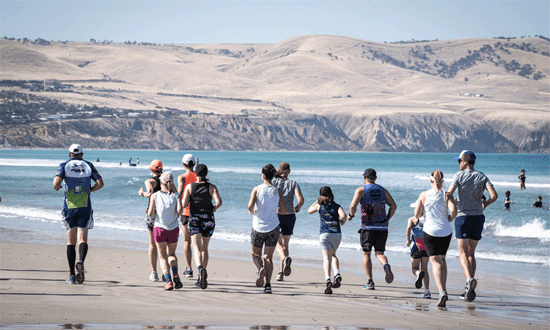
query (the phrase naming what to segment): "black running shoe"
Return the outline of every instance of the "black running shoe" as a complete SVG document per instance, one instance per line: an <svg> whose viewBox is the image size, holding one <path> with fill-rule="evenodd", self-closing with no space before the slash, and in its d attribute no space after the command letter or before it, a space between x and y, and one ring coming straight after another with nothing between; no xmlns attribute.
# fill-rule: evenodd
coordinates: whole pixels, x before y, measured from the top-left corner
<svg viewBox="0 0 550 330"><path fill-rule="evenodd" d="M182 288L183 285L178 275L176 273L173 277L174 287L175 289L179 289Z"/></svg>
<svg viewBox="0 0 550 330"><path fill-rule="evenodd" d="M336 274L334 277L333 283L332 284L332 288L339 288L341 285L342 278L340 274Z"/></svg>
<svg viewBox="0 0 550 330"><path fill-rule="evenodd" d="M420 271L418 275L415 283L415 287L416 289L420 289L422 286L422 281L425 275L425 273L424 271Z"/></svg>
<svg viewBox="0 0 550 330"><path fill-rule="evenodd" d="M85 274L84 276L85 271L83 262L80 261L76 263L76 269L77 273L75 276L76 283L81 284L83 283L85 279Z"/></svg>
<svg viewBox="0 0 550 330"><path fill-rule="evenodd" d="M332 294L332 283L329 278L329 280L326 281L326 288L324 292L326 294Z"/></svg>

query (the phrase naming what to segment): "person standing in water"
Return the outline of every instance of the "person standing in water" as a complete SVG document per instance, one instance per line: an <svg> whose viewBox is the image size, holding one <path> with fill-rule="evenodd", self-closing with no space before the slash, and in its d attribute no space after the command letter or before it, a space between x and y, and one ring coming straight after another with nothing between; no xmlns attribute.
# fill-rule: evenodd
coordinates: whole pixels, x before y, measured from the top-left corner
<svg viewBox="0 0 550 330"><path fill-rule="evenodd" d="M347 215L341 206L334 202L334 197L331 188L327 186L323 186L320 190L318 200L311 205L308 209L308 213L311 214L318 212L320 217L320 241L323 257L323 268L325 276L325 294L332 294L332 288L338 288L341 286L342 278L339 271L339 261L336 256L336 252L341 242L342 236L340 226L345 224L347 220ZM332 267L334 274L334 279L332 282L330 276Z"/></svg>
<svg viewBox="0 0 550 330"><path fill-rule="evenodd" d="M510 191L506 191L505 194L505 199L504 204L505 210L510 210L510 207L512 203L515 203L510 199L511 193Z"/></svg>
<svg viewBox="0 0 550 330"><path fill-rule="evenodd" d="M207 166L203 164L198 164L195 168L195 172L197 177L197 181L187 185L184 191L183 208L189 207L189 228L195 260L199 274L196 285L202 289L206 289L208 285L207 278L208 277L207 270L209 259L208 247L215 228L215 219L214 214L222 205L222 200L216 186L209 183L207 178L208 172ZM211 203L213 197L216 204Z"/></svg>
<svg viewBox="0 0 550 330"><path fill-rule="evenodd" d="M67 230L67 256L70 272L67 283L72 284L82 284L85 279L85 274L84 263L88 250L88 230L93 228L94 221L91 200L91 192L99 191L104 185L103 180L92 163L82 159L83 155L83 149L79 144L74 144L69 147L69 157L70 159L60 164L53 182L53 187L55 191L59 190L64 182L65 191L64 202L62 213L63 219L63 223ZM79 261L76 263L76 248L77 238L79 245ZM91 183L92 179L95 183L92 187Z"/></svg>
<svg viewBox="0 0 550 330"><path fill-rule="evenodd" d="M301 209L304 203L304 199L299 184L295 181L287 178L291 171L288 163L284 162L280 164L271 184L282 191L286 208L286 214L278 213L281 231L276 249L281 262L280 265L280 270L276 279L283 282L284 276L289 276L291 273L291 264L292 260L289 254L289 243L296 221L296 215ZM297 204L294 208L294 199L295 195L297 199Z"/></svg>
<svg viewBox="0 0 550 330"><path fill-rule="evenodd" d="M179 289L183 286L179 277L178 270L178 261L176 255L177 246L179 234L178 219L182 211L182 205L178 194L174 188L173 175L167 171L160 176L160 190L151 195L148 214L151 218L156 214L153 231L154 238L160 257L160 263L164 279L166 283L164 290L168 290ZM169 274L172 269L172 276Z"/></svg>
<svg viewBox="0 0 550 330"><path fill-rule="evenodd" d="M355 215L359 203L361 207L361 218L360 241L363 252L363 265L368 281L364 288L368 290L375 290L372 274L371 252L374 247L376 259L383 265L385 276L385 280L388 284L393 282L394 276L392 272L386 256L384 254L388 233L389 221L395 213L397 206L389 192L381 186L376 184L377 175L375 169L369 168L363 173L364 185L356 189L353 199L350 205L349 218L350 222ZM389 206L387 213L385 206Z"/></svg>
<svg viewBox="0 0 550 330"><path fill-rule="evenodd" d="M518 179L520 180L520 190L522 190L526 189L525 183L526 179L525 171L526 170L522 169L520 175L518 175Z"/></svg>
<svg viewBox="0 0 550 330"><path fill-rule="evenodd" d="M154 238L153 231L155 220L155 215L149 217L148 212L150 204L150 198L153 194L161 189L160 179L163 169L163 163L159 160L156 159L151 162L150 167L152 177L144 181L145 190L141 186L138 192L139 195L148 198L148 205L146 211L146 226L148 231L149 241L149 247L148 251L151 268L152 271L149 278L151 281L155 282L159 281L157 270L158 250Z"/></svg>
<svg viewBox="0 0 550 330"><path fill-rule="evenodd" d="M189 220L189 205L184 210L180 220L182 233L184 239L183 248L183 252L186 269L182 275L188 278L193 278L192 259L191 237L188 226ZM185 154L182 159L182 162L185 173L178 176L178 192L183 200L184 194L184 190L186 186L197 181L197 176L194 171L194 169L196 162L195 157L191 154Z"/></svg>
<svg viewBox="0 0 550 330"><path fill-rule="evenodd" d="M260 177L263 183L253 188L248 205L248 211L253 217L251 236L251 242L252 258L258 270L256 282L257 287L264 287L264 293L268 294L272 294L271 281L273 270L273 263L272 256L275 250L280 234L280 228L278 214L286 214L287 212L282 191L276 187L272 185L272 180L276 171L272 164L268 164L261 169Z"/></svg>

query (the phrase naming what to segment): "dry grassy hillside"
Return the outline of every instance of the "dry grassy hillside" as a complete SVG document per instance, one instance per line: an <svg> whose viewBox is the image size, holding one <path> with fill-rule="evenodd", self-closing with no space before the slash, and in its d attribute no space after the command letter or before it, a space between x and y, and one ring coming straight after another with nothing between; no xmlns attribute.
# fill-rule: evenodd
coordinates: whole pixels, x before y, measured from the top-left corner
<svg viewBox="0 0 550 330"><path fill-rule="evenodd" d="M66 105L84 105L136 111L157 111L159 115L168 110L197 111L178 121L213 121L213 116L200 116L200 112L218 114L230 122L242 118L252 119L246 132L257 136L254 143L247 142L235 125L205 125L193 134L201 134L205 145L196 144L189 128L171 117L157 118L157 124L172 128L160 138L157 132L141 132L157 143L144 146L131 137L111 136L126 147L169 148L205 148L241 150L257 149L427 151L455 151L467 148L489 152L549 152L550 101L550 42L540 38L512 39L476 39L388 44L336 36L316 35L292 38L273 45L229 45L106 44L86 42L53 42L48 45L23 44L16 41L0 40L0 80L32 80L55 79L73 85L71 93L56 91L30 91L16 87L1 86L3 90L32 94L56 100ZM35 132L51 130L52 122L12 124L3 120L0 130L4 142L11 145L42 146L61 146L62 135L40 135ZM116 135L116 127L125 125L125 120L113 118L109 134ZM4 97L2 105L6 111L15 107L12 99ZM103 119L90 120L96 130ZM104 148L110 147L108 136L103 138ZM253 125L268 127L264 130L253 129ZM30 110L31 105L19 105Z"/></svg>

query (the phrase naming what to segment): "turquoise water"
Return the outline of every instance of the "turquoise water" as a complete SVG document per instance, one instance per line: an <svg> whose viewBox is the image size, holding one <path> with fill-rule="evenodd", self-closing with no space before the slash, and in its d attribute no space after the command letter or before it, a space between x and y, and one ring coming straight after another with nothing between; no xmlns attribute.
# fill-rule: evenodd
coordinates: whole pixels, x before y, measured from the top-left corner
<svg viewBox="0 0 550 330"><path fill-rule="evenodd" d="M406 220L414 213L410 205L415 202L420 192L429 189L428 179L431 171L440 168L448 182L459 169L454 154L428 153L270 152L199 151L191 152L210 168L209 178L219 189L224 204L216 214L216 229L211 245L213 249L248 252L251 217L246 210L252 187L261 183L258 173L264 164L271 163L277 167L282 160L290 163L292 172L289 177L299 182L306 202L299 215L291 244L291 253L308 258L319 258L318 238L319 228L318 215L307 215L307 208L317 199L319 187L330 185L337 201L347 211L355 189L362 184L362 173L368 166L378 171L378 182L390 192L399 207L391 221L387 247L389 259L404 266L409 262L408 249L405 244ZM550 155L512 154L478 154L476 169L488 175L499 195L499 200L486 210L486 225L477 255L487 267L487 271L497 272L521 267L540 279L548 281L550 229L548 206L550 199ZM144 213L148 202L136 193L150 175L148 164L154 159L160 159L164 164L165 171L172 171L176 176L183 173L181 158L187 152L177 151L110 150L85 150L84 158L94 162L104 179L105 187L92 195L95 223L90 237L118 241L123 245L142 246L145 250L147 239L144 224ZM46 241L63 237L64 233L60 220L63 192L53 190L52 183L58 164L69 158L66 150L0 150L0 228L28 230L36 241ZM358 240L359 220L355 219L343 227L343 242L339 251L341 258L358 261L361 257ZM456 243L453 239L448 256L455 268L459 268ZM517 177L522 169L526 169L527 190L520 191ZM504 194L507 189L511 191L512 206L510 211L504 211ZM543 198L545 209L530 208L540 194ZM131 168L127 165L129 157L140 158L140 165Z"/></svg>

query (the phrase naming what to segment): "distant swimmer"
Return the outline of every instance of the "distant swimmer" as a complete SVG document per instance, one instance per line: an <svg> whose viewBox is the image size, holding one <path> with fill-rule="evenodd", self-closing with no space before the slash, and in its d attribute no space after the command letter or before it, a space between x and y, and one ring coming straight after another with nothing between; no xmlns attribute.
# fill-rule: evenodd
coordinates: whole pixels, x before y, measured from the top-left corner
<svg viewBox="0 0 550 330"><path fill-rule="evenodd" d="M304 203L304 199L299 184L295 181L287 178L291 171L289 163L283 162L280 165L272 180L272 184L283 192L286 208L286 214L278 213L281 230L276 250L280 258L280 270L277 276L277 281L283 281L284 276L289 276L291 273L291 263L292 259L289 255L289 243L296 221L296 215L301 209ZM294 208L294 199L295 195L297 199L297 204Z"/></svg>
<svg viewBox="0 0 550 330"><path fill-rule="evenodd" d="M129 166L138 166L134 163L132 163L132 157L130 157L128 161Z"/></svg>
<svg viewBox="0 0 550 330"><path fill-rule="evenodd" d="M160 263L165 283L164 290L180 289L183 285L178 274L178 261L176 255L177 246L179 234L179 217L182 211L181 199L175 189L173 176L169 171L160 175L160 190L154 193L150 199L150 204L147 213L149 217L155 217L153 232L154 238L160 257ZM170 273L171 269L172 275Z"/></svg>
<svg viewBox="0 0 550 330"><path fill-rule="evenodd" d="M415 206L415 216L408 220L415 224L420 216L424 215L426 219L423 226L423 232L422 237L426 252L432 265L432 270L433 276L439 291L438 307L446 307L448 296L446 289L447 271L446 256L452 237L452 229L450 222L454 220L457 214L457 210L454 198L451 196L446 197L443 191L443 172L436 170L431 173L430 180L431 189L423 192L419 196ZM420 287L417 277L416 288ZM426 287L429 284L425 282Z"/></svg>
<svg viewBox="0 0 550 330"><path fill-rule="evenodd" d="M339 261L336 256L336 252L342 240L341 228L340 226L345 224L347 220L347 215L341 206L334 202L334 197L331 188L327 186L320 187L318 200L309 207L308 211L309 215L318 212L320 219L320 242L323 258L323 267L325 278L325 294L332 294L332 288L338 288L341 286L342 278L339 271ZM334 278L332 281L330 276L331 272L331 267L334 272Z"/></svg>
<svg viewBox="0 0 550 330"><path fill-rule="evenodd" d="M280 228L278 214L286 214L287 212L283 194L281 190L271 184L276 171L272 164L268 164L261 169L260 177L263 183L253 188L248 205L249 214L253 215L251 235L251 242L252 258L254 263L258 270L256 282L257 287L264 287L264 293L268 294L272 294L271 281L273 270L273 263L272 256L275 250L280 234Z"/></svg>
<svg viewBox="0 0 550 330"><path fill-rule="evenodd" d="M520 180L520 190L525 189L526 189L525 183L526 179L525 171L526 170L522 169L520 175L518 175L518 179Z"/></svg>
<svg viewBox="0 0 550 330"><path fill-rule="evenodd" d="M510 191L506 191L505 194L505 199L504 204L505 210L510 210L510 205L515 202L510 200L511 193Z"/></svg>
<svg viewBox="0 0 550 330"><path fill-rule="evenodd" d="M543 206L542 200L542 196L538 196L537 200L534 204L533 203L531 207L533 207L542 208Z"/></svg>
<svg viewBox="0 0 550 330"><path fill-rule="evenodd" d="M96 161L96 162L100 162L99 156Z"/></svg>
<svg viewBox="0 0 550 330"><path fill-rule="evenodd" d="M69 155L70 159L60 164L53 182L53 188L57 191L61 188L64 181L65 192L64 203L62 213L63 219L63 223L67 230L67 256L70 272L67 283L72 284L82 284L85 279L85 274L84 263L88 250L87 238L88 236L88 230L93 228L94 221L91 200L91 193L101 189L104 185L103 180L92 163L82 159L83 155L83 148L77 144L72 144L69 149ZM76 248L77 238L79 245L79 261L76 263ZM92 187L91 183L92 179L95 183Z"/></svg>
<svg viewBox="0 0 550 330"><path fill-rule="evenodd" d="M457 241L460 261L466 280L465 292L461 294L461 298L469 302L473 301L476 296L475 290L478 282L475 278L476 265L475 252L477 245L482 237L483 228L485 221L485 217L483 213L485 208L496 201L498 197L493 185L487 176L481 172L474 170L476 158L474 152L467 150L463 150L458 157L453 159L458 161L460 169L454 176L451 184L446 194L446 201L451 199L456 189L458 193L457 204L458 215L455 221L455 234ZM485 190L489 191L490 197L484 203L482 197Z"/></svg>
<svg viewBox="0 0 550 330"><path fill-rule="evenodd" d="M208 172L207 166L203 164L198 164L195 168L195 173L198 180L187 185L184 190L183 208L189 207L189 231L193 248L193 252L198 271L198 277L196 285L202 289L206 289L208 285L208 277L207 268L209 260L209 254L208 247L215 228L215 219L214 214L222 205L222 200L216 186L210 183L207 178ZM211 203L214 198L215 204Z"/></svg>
<svg viewBox="0 0 550 330"><path fill-rule="evenodd" d="M389 222L395 213L397 206L394 200L388 191L381 186L376 184L377 175L374 169L368 167L363 174L364 185L357 188L350 206L349 215L350 222L355 215L359 203L360 205L361 218L360 237L360 242L363 253L363 265L368 281L364 288L368 290L375 290L375 287L372 275L372 269L371 252L374 247L376 258L383 266L385 274L385 280L388 284L393 282L394 276L387 258L384 253L385 252L388 233ZM390 206L386 213L386 205Z"/></svg>
<svg viewBox="0 0 550 330"><path fill-rule="evenodd" d="M139 165L140 163L140 161L138 157L136 160L136 164Z"/></svg>
<svg viewBox="0 0 550 330"><path fill-rule="evenodd" d="M146 211L146 222L145 224L148 231L149 241L149 259L152 271L149 278L151 281L155 282L159 281L157 270L157 262L158 252L156 243L155 243L153 231L154 227L155 216L149 216L148 211L151 203L150 198L153 194L161 189L160 178L163 171L163 163L159 160L153 160L150 165L151 175L144 183L146 189L144 190L141 186L138 192L139 195L148 198L148 205Z"/></svg>

